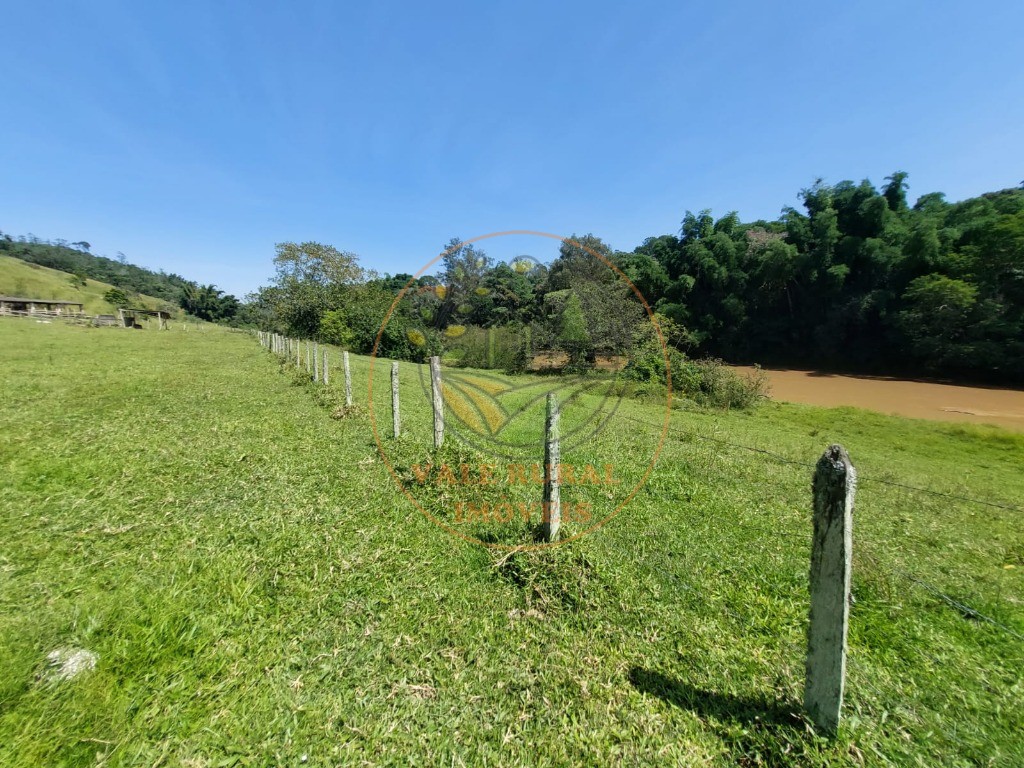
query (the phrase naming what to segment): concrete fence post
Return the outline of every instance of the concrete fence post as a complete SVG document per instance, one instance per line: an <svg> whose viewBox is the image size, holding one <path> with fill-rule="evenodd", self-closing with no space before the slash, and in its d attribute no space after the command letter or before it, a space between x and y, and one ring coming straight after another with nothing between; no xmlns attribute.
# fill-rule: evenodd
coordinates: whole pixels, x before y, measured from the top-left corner
<svg viewBox="0 0 1024 768"><path fill-rule="evenodd" d="M429 359L433 413L434 448L439 448L443 445L444 437L444 415L442 381L440 367L440 358L432 355Z"/></svg>
<svg viewBox="0 0 1024 768"><path fill-rule="evenodd" d="M544 485L543 493L541 538L547 542L554 542L558 540L561 519L560 510L560 456L559 433L559 405L554 393L547 394L545 428Z"/></svg>
<svg viewBox="0 0 1024 768"><path fill-rule="evenodd" d="M322 355L322 372L323 384L328 387L329 384L328 354L327 350L323 350Z"/></svg>
<svg viewBox="0 0 1024 768"><path fill-rule="evenodd" d="M352 407L352 386L350 362L348 351L343 351L343 368L345 383L345 391L346 407Z"/></svg>
<svg viewBox="0 0 1024 768"><path fill-rule="evenodd" d="M400 414L399 391L399 362L393 361L391 367L391 388L392 402L393 424L393 437L398 438L400 434Z"/></svg>
<svg viewBox="0 0 1024 768"><path fill-rule="evenodd" d="M804 705L814 724L825 734L834 735L838 729L844 692L852 564L852 518L856 488L856 472L845 449L839 445L831 445L817 462L813 480L813 537L810 572L810 618L809 622Z"/></svg>

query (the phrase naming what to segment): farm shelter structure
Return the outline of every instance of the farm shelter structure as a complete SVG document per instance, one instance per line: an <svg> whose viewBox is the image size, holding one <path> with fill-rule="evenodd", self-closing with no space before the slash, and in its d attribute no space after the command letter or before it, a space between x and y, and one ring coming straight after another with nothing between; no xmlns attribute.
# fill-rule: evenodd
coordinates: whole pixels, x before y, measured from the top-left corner
<svg viewBox="0 0 1024 768"><path fill-rule="evenodd" d="M140 328L144 327L138 322L140 318L148 320L151 318L156 318L158 322L158 328L162 330L168 329L167 321L171 318L171 313L164 310L152 310L141 308L122 308L118 310L118 315L122 325L131 328Z"/></svg>
<svg viewBox="0 0 1024 768"><path fill-rule="evenodd" d="M4 296L0 296L0 315L48 315L52 316L81 315L84 311L84 306L82 302Z"/></svg>

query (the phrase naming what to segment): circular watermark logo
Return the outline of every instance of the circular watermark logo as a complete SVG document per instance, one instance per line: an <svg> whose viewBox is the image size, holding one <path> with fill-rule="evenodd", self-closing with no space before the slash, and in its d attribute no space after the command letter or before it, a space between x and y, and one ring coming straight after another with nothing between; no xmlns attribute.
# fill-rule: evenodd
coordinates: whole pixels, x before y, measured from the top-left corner
<svg viewBox="0 0 1024 768"><path fill-rule="evenodd" d="M514 230L483 235L454 244L423 266L394 299L380 327L370 361L368 402L374 437L384 463L402 492L430 521L456 536L491 547L514 549L544 547L573 540L604 525L631 501L651 474L666 436L671 406L671 374L666 343L651 307L631 280L606 255L584 242L544 232ZM402 363L401 418L406 430L397 438L387 430L387 396L376 402L373 387L387 386L388 374L379 359L397 339L424 359L437 356L441 362L439 394L443 412L443 446L436 449L429 423L435 387L428 364ZM663 367L667 384L661 424L634 416L627 402L633 385L623 372L640 346ZM527 255L490 268L476 243L508 236L528 236L561 242L563 255L557 273ZM541 494L552 475L560 481L562 534L556 542L535 541L550 509ZM546 409L551 396L559 407L559 459L554 470L546 454ZM444 282L427 275L444 261ZM532 301L533 288L543 286L543 302ZM510 317L522 300L532 311Z"/></svg>

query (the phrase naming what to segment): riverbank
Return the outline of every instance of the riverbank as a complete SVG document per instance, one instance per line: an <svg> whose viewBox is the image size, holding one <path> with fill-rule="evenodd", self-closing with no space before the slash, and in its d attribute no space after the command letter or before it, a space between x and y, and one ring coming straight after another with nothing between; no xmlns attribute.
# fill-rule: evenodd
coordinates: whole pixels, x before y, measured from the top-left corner
<svg viewBox="0 0 1024 768"><path fill-rule="evenodd" d="M993 424L1017 431L1024 431L1024 390L965 386L872 376L863 376L788 369L763 369L768 376L771 389L770 395L773 400L831 407L850 406L913 418ZM735 367L740 372L753 371L748 367Z"/></svg>

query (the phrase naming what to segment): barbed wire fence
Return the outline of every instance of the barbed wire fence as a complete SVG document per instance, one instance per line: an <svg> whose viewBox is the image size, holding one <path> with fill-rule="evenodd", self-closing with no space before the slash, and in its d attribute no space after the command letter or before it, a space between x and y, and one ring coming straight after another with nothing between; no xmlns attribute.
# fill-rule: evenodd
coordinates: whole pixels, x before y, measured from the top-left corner
<svg viewBox="0 0 1024 768"><path fill-rule="evenodd" d="M965 618L987 625L1004 637L1024 643L1024 634L973 604L969 599L953 594L924 575L885 561L873 551L873 544L868 537L858 536L855 545L857 557L866 559L878 572L921 591ZM762 457L766 461L814 472L817 464L754 445L747 445L670 423L658 424L617 411L616 417L659 433L664 429L667 436L684 443L698 441ZM315 383L327 384L327 349L321 348L316 350L311 342L260 332L258 336L262 344L285 364L305 373ZM999 500L986 499L867 474L858 470L857 483L893 488L962 504L1014 513L1024 513L1024 507ZM874 683L871 669L856 653L847 658L856 686L862 686L880 701L890 700L894 694L885 692ZM807 543L811 539L809 530L792 531L776 526L769 528L744 519L739 524L745 529L757 532L766 537L782 537ZM789 668L804 651L804 645L794 640L783 640L778 651ZM726 606L720 609L738 623L747 623L751 618ZM701 595L700 589L681 577L675 580L682 589L696 595ZM913 646L922 658L941 665L943 661L923 648ZM964 745L951 731L945 735L955 743ZM346 390L351 392L351 382L346 374ZM306 352L303 365L303 346Z"/></svg>

